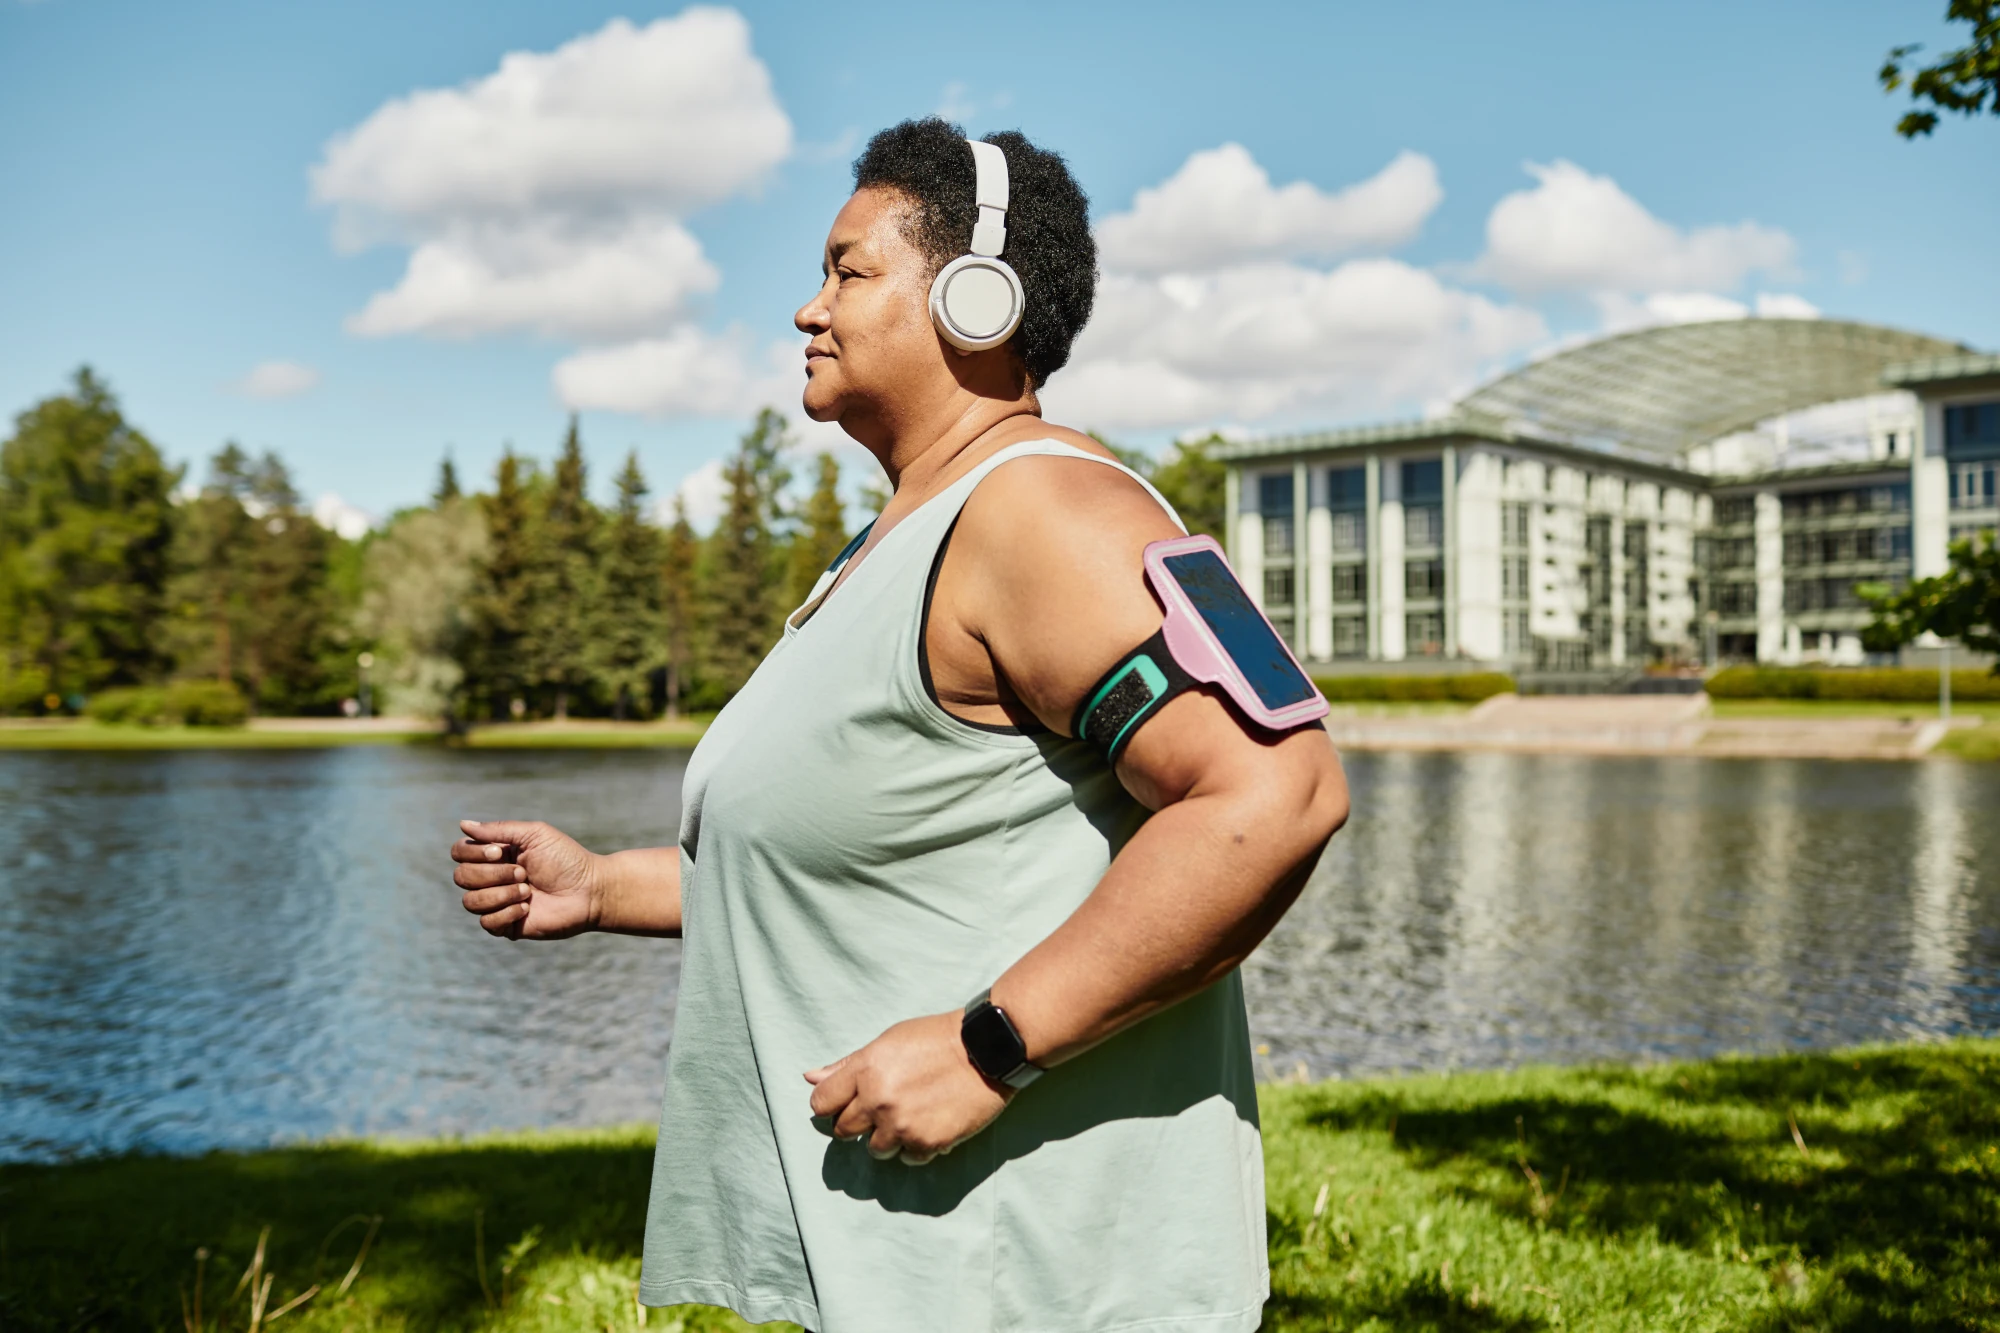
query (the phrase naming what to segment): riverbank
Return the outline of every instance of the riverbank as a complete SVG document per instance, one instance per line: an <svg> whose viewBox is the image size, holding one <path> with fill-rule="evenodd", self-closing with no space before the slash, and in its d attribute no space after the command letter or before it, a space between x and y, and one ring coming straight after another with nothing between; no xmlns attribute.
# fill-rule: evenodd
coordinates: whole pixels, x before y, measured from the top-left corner
<svg viewBox="0 0 2000 1333"><path fill-rule="evenodd" d="M1957 707L1951 727L1936 725L1935 710L1912 704L1806 700L1706 700L1704 696L1549 696L1517 700L1509 694L1479 705L1445 702L1335 704L1327 726L1336 743L1349 750L1495 750L1605 754L1692 754L1710 757L1911 758L1939 755L1972 760L2000 760L2000 705L1981 703ZM290 749L377 745L455 745L493 749L693 748L709 721L701 716L671 722L616 722L592 719L486 724L459 738L447 738L431 723L416 719L261 718L242 728L109 726L84 719L0 719L0 750ZM1592 716L1592 709L1616 711L1621 717ZM1663 716L1679 709L1699 716Z"/></svg>
<svg viewBox="0 0 2000 1333"><path fill-rule="evenodd" d="M460 737L447 737L435 723L420 719L258 718L243 727L153 727L103 724L86 719L0 719L0 750L68 750L301 749L391 745L446 745L501 749L594 748L693 748L707 727L707 717L655 722L616 722L594 719L485 724Z"/></svg>
<svg viewBox="0 0 2000 1333"><path fill-rule="evenodd" d="M1263 1088L1274 1291L1266 1329L1980 1329L2000 1327L2000 1041L1975 1041L1652 1067L1540 1069ZM209 1328L248 1329L254 1294L291 1329L374 1330L413 1328L684 1333L744 1327L718 1310L638 1311L634 1302L652 1132L629 1128L409 1143L341 1143L187 1159L113 1158L60 1166L0 1166L7 1235L0 1267L0 1322L20 1330L172 1326Z"/></svg>

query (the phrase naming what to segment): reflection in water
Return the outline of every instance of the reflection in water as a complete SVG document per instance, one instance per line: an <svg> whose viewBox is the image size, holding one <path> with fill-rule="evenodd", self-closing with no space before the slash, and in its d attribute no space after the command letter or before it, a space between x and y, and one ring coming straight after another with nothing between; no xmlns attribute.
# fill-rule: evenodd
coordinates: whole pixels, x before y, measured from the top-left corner
<svg viewBox="0 0 2000 1333"><path fill-rule="evenodd" d="M1356 813L1285 922L1245 968L1255 1031L1270 1048L1266 1072L1334 1073L1555 1061L1695 1056L1729 1050L1772 1050L2000 1029L2000 820L2000 766L1465 754L1365 754L1346 757Z"/></svg>
<svg viewBox="0 0 2000 1333"><path fill-rule="evenodd" d="M651 1119L672 1028L676 943L590 937L553 946L490 942L457 907L441 851L460 815L537 814L604 848L671 841L684 757L671 752L465 752L383 750L136 754L0 754L0 804L13 858L0 887L0 1031L0 1159L141 1147L171 1150L353 1133L427 1134L509 1126ZM1356 814L1290 915L1244 970L1268 1072L1342 1072L1778 1049L2000 1028L2000 766L1391 753L1348 757Z"/></svg>

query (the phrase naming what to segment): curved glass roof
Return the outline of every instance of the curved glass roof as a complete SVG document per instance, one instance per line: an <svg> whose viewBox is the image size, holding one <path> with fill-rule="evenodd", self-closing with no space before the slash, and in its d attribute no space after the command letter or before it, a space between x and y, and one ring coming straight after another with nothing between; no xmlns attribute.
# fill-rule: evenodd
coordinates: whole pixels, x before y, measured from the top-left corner
<svg viewBox="0 0 2000 1333"><path fill-rule="evenodd" d="M1824 319L1749 318L1654 327L1585 343L1514 371L1471 393L1456 405L1456 414L1511 431L1576 445L1664 458L1775 416L1824 403L1881 393L1884 371L1893 363L1966 352L1964 345L1880 326Z"/></svg>

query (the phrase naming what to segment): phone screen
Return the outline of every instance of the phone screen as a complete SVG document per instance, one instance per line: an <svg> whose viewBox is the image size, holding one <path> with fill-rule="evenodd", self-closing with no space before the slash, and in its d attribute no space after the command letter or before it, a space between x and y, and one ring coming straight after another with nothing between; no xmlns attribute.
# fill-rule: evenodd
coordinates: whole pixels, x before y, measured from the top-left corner
<svg viewBox="0 0 2000 1333"><path fill-rule="evenodd" d="M1201 550L1166 557L1163 563L1264 705L1274 711L1313 698L1314 688L1292 659L1263 614L1258 610L1221 557L1211 550Z"/></svg>

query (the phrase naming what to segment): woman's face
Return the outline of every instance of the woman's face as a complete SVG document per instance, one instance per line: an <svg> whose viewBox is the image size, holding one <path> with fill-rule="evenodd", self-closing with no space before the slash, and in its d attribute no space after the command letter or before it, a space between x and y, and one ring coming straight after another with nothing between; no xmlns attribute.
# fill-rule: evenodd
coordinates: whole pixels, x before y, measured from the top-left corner
<svg viewBox="0 0 2000 1333"><path fill-rule="evenodd" d="M851 428L871 419L896 418L898 406L953 384L942 344L928 316L929 265L902 233L905 199L892 190L869 188L854 193L835 218L823 254L823 286L795 315L796 327L811 337L805 353L807 378L802 406L814 421L845 421Z"/></svg>

